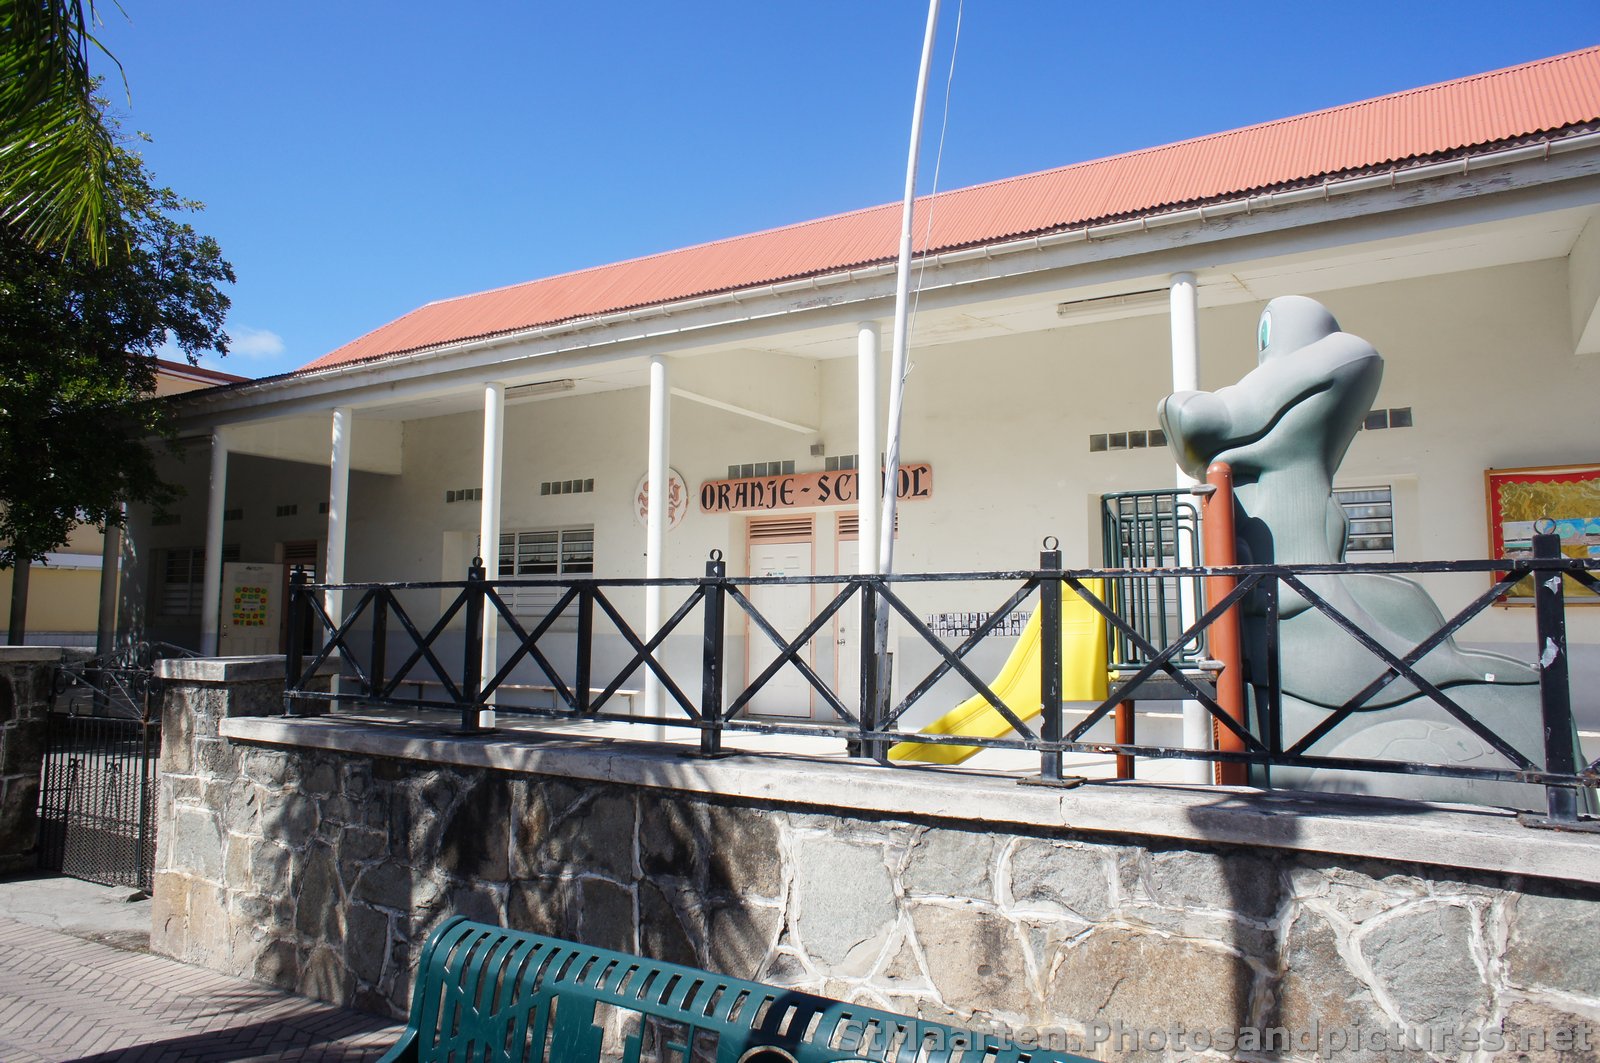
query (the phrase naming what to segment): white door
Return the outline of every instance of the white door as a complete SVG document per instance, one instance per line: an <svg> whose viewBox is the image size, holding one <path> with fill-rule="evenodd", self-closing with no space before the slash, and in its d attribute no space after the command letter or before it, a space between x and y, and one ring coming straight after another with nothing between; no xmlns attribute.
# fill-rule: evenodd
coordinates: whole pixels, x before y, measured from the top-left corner
<svg viewBox="0 0 1600 1063"><path fill-rule="evenodd" d="M841 608L835 615L836 693L845 707L858 713L860 705L860 649L859 634L861 614L860 598L856 598ZM836 549L836 574L853 575L858 572L859 546L858 540L859 518L854 509L837 514L835 519ZM835 593L842 589L842 585L835 585L830 589ZM896 531L899 526L896 514Z"/></svg>
<svg viewBox="0 0 1600 1063"><path fill-rule="evenodd" d="M751 603L764 619L787 640L797 637L813 619L811 586L754 585L748 590ZM810 717L812 710L812 687L793 663L786 663L747 704L748 711L763 715ZM814 545L810 538L802 542L777 542L757 541L758 529L753 525L749 554L749 573L754 576L808 576L814 574ZM780 654L778 648L753 622L747 622L747 686ZM810 645L801 650L800 658L810 665L813 659Z"/></svg>

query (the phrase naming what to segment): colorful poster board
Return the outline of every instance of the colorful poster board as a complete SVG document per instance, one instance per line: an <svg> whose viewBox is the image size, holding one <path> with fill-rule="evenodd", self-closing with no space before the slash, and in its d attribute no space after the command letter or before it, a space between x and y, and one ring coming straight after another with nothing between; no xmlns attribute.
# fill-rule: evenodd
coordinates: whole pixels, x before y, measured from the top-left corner
<svg viewBox="0 0 1600 1063"><path fill-rule="evenodd" d="M223 566L219 653L226 656L281 653L281 615L284 580L284 565L273 564L229 562Z"/></svg>
<svg viewBox="0 0 1600 1063"><path fill-rule="evenodd" d="M1549 520L1560 537L1562 553L1570 557L1600 559L1600 464L1573 465L1485 470L1490 556L1496 558L1519 558L1532 556L1531 538L1539 521ZM1600 605L1600 598L1569 577L1564 588L1569 604ZM1533 597L1532 581L1524 579L1504 600L1509 604L1532 604Z"/></svg>

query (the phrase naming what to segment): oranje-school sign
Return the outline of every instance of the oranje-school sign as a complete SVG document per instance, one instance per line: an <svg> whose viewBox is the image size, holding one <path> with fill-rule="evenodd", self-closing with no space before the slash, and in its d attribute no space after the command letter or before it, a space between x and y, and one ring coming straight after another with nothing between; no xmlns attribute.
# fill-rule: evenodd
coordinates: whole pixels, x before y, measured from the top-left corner
<svg viewBox="0 0 1600 1063"><path fill-rule="evenodd" d="M849 505L858 502L859 473L854 470L703 482L698 492L702 512L715 514ZM931 497L933 477L931 463L901 464L898 474L897 499L904 501L922 500Z"/></svg>

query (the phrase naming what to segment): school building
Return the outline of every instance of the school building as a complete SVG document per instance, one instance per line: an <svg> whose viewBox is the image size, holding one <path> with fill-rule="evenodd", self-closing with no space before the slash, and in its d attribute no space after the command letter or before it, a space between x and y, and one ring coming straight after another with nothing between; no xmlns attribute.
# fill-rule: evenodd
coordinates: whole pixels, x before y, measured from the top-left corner
<svg viewBox="0 0 1600 1063"><path fill-rule="evenodd" d="M1311 295L1383 354L1386 369L1373 413L1344 460L1337 485L1355 523L1351 558L1406 561L1482 558L1509 547L1489 511L1491 471L1537 469L1579 485L1600 463L1600 47L1446 83L928 197L917 203L918 298L905 391L896 572L1031 568L1046 537L1058 537L1068 567L1100 567L1102 495L1175 485L1175 464L1156 423L1156 403L1173 390L1226 387L1255 366L1258 314L1277 295ZM330 582L460 580L476 555L499 577L699 575L714 550L736 575L856 573L878 511L857 469L877 466L884 436L899 207L894 203L428 304L280 377L223 385L172 399L186 446L170 473L188 492L170 513L134 512L122 559L121 628L223 654L279 651L287 634L280 601L289 567L305 565ZM995 606L992 589L951 583L917 589L916 609L937 625ZM1532 610L1513 604L1475 620L1460 637L1474 646L1527 649ZM843 614L809 648L811 666L849 689L854 621ZM1576 676L1600 674L1600 609L1568 609ZM827 712L800 677L767 692L754 711L803 717ZM760 592L778 627L802 627L827 589ZM1484 589L1482 576L1424 578L1446 615ZM1576 683L1581 726L1596 726L1598 683ZM646 515L652 467L669 504L654 534ZM517 607L538 616L554 597L528 587ZM756 639L743 652L752 673L772 657ZM1579 527L1570 547L1600 554ZM730 618L729 640L747 639L744 622ZM645 593L618 594L643 616Z"/></svg>

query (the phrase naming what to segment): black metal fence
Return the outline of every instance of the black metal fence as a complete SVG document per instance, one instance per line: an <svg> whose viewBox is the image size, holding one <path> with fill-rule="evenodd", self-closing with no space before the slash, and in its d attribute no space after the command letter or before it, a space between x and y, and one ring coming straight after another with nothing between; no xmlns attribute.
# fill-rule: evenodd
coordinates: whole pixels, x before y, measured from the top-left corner
<svg viewBox="0 0 1600 1063"><path fill-rule="evenodd" d="M530 581L487 581L477 561L464 582L316 585L294 574L289 605L295 630L307 615L318 635L309 654L292 647L287 659L286 713L305 700L457 711L462 732L478 732L481 711L685 727L699 731L699 752L716 756L732 731L842 737L864 756L882 759L895 742L1025 749L1040 755L1039 781L1061 783L1063 754L1085 753L1246 763L1266 782L1274 768L1378 772L1530 784L1546 787L1549 825L1579 827L1588 789L1600 783L1600 763L1582 763L1571 741L1573 721L1566 660L1565 599L1567 576L1586 594L1600 594L1600 561L1562 557L1555 536L1537 536L1535 557L1483 561L1211 568L1062 570L1059 551L1046 551L1035 570L881 576L730 577L716 552L700 579L582 579L539 582L560 591L553 608L526 626L505 599ZM1418 662L1528 577L1534 577L1537 646L1550 648L1537 680L1545 749L1538 760L1517 749L1419 672ZM1302 598L1383 666L1381 674L1303 735L1284 734L1282 684L1276 662L1283 596ZM1395 682L1408 683L1489 747L1503 761L1499 766L1318 755L1317 743ZM1388 649L1317 590L1318 577L1356 574L1480 573L1491 586L1405 654ZM860 632L873 632L880 610L898 618L907 636L929 647L938 663L895 704L882 686L871 640L860 639L859 688L838 691L807 662L803 649L845 610L858 610ZM1105 617L1112 648L1126 644L1137 657L1102 701L1070 723L1061 699L1061 586ZM1250 721L1241 723L1218 705L1208 684L1181 660L1220 616L1247 601L1263 626L1267 665L1252 677ZM1092 739L1090 730L1159 683L1205 708L1217 730L1233 735L1240 752ZM984 637L1032 599L1041 613L1040 714L1030 725L965 660ZM1120 583L1233 576L1233 590L1160 644L1092 591L1092 580ZM907 733L897 724L942 678L959 675L1014 731L1001 738ZM980 628L953 647L936 636L903 598L910 585L942 581L981 582L1007 595ZM836 721L753 719L744 714L758 692L786 667L796 669ZM772 584L808 585L831 594L798 634L786 637L751 601L751 589ZM777 650L771 661L743 684L730 681L725 641L729 618L740 616ZM613 599L626 590L651 586L684 598L653 634L640 635ZM526 660L548 677L554 704L547 709L494 703ZM700 645L698 683L680 683L662 659L661 649L673 635L693 635ZM657 717L621 707L623 685L645 670L660 682L666 713ZM608 625L629 647L624 664L600 675L594 651L598 624ZM576 617L569 659L554 661L546 650L558 618ZM351 681L333 693L315 690L313 678L324 663L336 658ZM407 592L438 593L438 615L421 618L401 602ZM485 617L491 617L505 657L484 668ZM346 605L339 617L329 616L321 593L334 590ZM439 697L407 696L404 686L422 681L440 692ZM459 643L459 665L446 666L446 642Z"/></svg>

